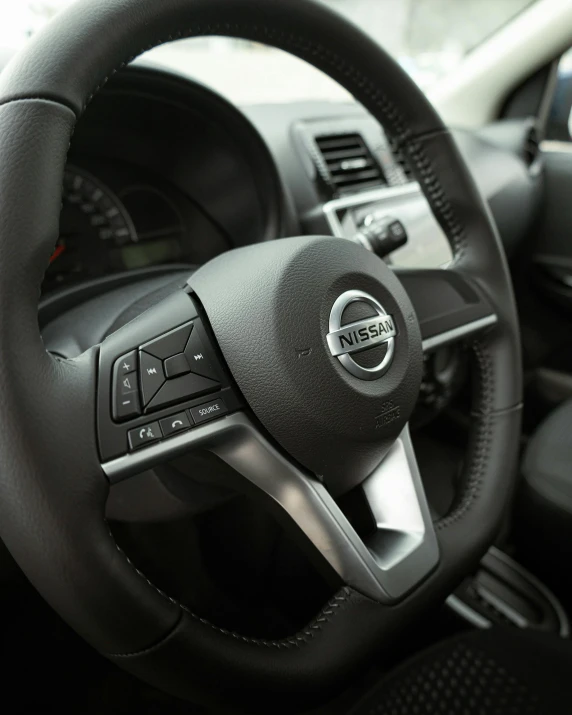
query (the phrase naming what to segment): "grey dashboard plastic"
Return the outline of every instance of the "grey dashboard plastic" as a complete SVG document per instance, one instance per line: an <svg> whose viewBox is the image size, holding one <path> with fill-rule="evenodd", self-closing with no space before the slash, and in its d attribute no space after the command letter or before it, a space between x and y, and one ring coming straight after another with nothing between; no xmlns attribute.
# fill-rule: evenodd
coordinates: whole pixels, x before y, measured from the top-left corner
<svg viewBox="0 0 572 715"><path fill-rule="evenodd" d="M453 132L458 147L471 169L477 185L488 202L496 222L508 255L512 256L526 236L537 214L544 189L542 166L534 172L530 171L520 149L529 122L528 120L497 123L480 131L471 132L462 130ZM295 126L301 122L329 122L333 127L338 123L343 130L352 126L370 140L380 129L376 122L362 106L355 102L338 103L317 101L301 101L281 104L259 104L240 107L240 111L251 123L266 145L284 194L282 209L282 230L294 235L303 217L320 213L323 202L295 143ZM186 81L191 89L201 85L186 71L168 71L148 60L138 60L122 74L127 78L130 72L141 79L141 70L149 73L150 83L154 72L160 76ZM5 52L0 59L0 72L9 59L10 52Z"/></svg>
<svg viewBox="0 0 572 715"><path fill-rule="evenodd" d="M526 235L536 215L543 193L543 175L541 170L530 171L520 151L527 120L512 122L510 129L502 122L492 125L483 133L455 129L453 134L460 152L468 163L478 187L489 204L508 254L512 255ZM298 102L281 105L262 104L243 108L243 112L253 123L268 145L283 181L292 193L299 215L310 215L319 210L322 201L294 146L293 129L298 122L328 120L332 126L337 121L346 129L351 126L367 135L379 130L378 125L363 107L356 103Z"/></svg>

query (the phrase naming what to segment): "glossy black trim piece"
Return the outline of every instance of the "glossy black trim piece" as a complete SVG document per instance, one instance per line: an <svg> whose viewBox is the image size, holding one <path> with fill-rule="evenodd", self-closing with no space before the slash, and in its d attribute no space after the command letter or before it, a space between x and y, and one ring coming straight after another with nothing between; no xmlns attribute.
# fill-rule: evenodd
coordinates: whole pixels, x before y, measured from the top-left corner
<svg viewBox="0 0 572 715"><path fill-rule="evenodd" d="M478 330L495 323L497 319L495 312L486 296L473 280L461 274L452 268L445 269L413 270L398 269L394 271L403 285L415 309L421 330L422 339L425 346L430 345L427 341L447 333L452 333L452 339L447 342L464 336L456 333L462 328L474 324ZM467 334L475 331L470 329Z"/></svg>

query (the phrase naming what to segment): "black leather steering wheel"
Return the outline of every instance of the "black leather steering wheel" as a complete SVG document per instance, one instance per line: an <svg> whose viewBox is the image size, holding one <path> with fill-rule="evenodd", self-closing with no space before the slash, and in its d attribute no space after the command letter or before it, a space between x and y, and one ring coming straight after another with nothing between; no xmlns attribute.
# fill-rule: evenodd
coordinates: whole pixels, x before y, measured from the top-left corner
<svg viewBox="0 0 572 715"><path fill-rule="evenodd" d="M146 681L182 697L217 697L233 704L261 701L264 693L311 702L339 687L432 605L443 599L478 561L492 541L511 494L520 427L521 365L517 316L504 253L488 211L448 131L418 88L377 44L339 16L309 0L81 0L62 13L15 57L0 78L0 460L0 536L35 587L75 630L101 653ZM343 85L371 112L405 154L434 214L451 242L455 257L447 270L391 272L381 260L347 240L319 237L286 239L230 252L204 266L181 289L73 361L47 355L40 337L37 319L39 289L58 231L63 171L74 126L96 92L116 70L147 49L178 38L213 34L239 37L275 46L307 60ZM103 517L110 483L199 446L211 450L237 470L237 482L266 494L340 586L309 626L284 640L266 641L226 632L154 587L117 546ZM449 515L432 523L406 427L419 390L423 351L456 339L471 340L474 395L462 489ZM138 349L158 360L185 352L188 336L169 348L145 345L181 326L200 338L211 371L202 383L178 372L168 400L147 408L141 416L114 419L111 396L125 355L139 361ZM374 350L394 350L389 366L371 380L354 375L332 351L328 337L338 327L365 319L387 331ZM336 504L335 496L361 484L377 525L370 541L359 537ZM128 432L193 408L197 426L129 451ZM370 314L332 320L334 303L353 290L367 294Z"/></svg>

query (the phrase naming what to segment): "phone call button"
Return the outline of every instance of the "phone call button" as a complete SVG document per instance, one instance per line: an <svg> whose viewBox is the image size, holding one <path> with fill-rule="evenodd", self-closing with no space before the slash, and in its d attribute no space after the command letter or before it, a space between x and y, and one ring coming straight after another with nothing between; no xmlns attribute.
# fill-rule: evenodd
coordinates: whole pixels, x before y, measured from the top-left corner
<svg viewBox="0 0 572 715"><path fill-rule="evenodd" d="M185 412L181 412L160 421L160 425L164 436L166 437L177 432L189 429L191 426L190 420Z"/></svg>
<svg viewBox="0 0 572 715"><path fill-rule="evenodd" d="M145 446L162 438L162 434L158 422L155 422L130 430L128 434L129 440L129 445L132 450Z"/></svg>

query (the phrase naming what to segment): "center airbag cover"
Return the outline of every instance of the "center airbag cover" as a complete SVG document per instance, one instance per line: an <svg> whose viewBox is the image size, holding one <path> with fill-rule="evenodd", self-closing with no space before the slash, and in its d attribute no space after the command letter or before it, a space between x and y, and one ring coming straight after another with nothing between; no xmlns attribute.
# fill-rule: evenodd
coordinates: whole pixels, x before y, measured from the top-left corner
<svg viewBox="0 0 572 715"><path fill-rule="evenodd" d="M233 250L212 260L188 280L203 305L228 366L255 415L272 436L297 461L324 480L334 493L342 493L362 481L378 464L408 420L418 397L422 370L422 354L420 328L412 305L400 282L382 260L352 242L340 238L304 237L280 240ZM373 298L390 316L395 333L390 364L376 379L362 379L346 369L328 345L332 307L341 296L349 291L359 291Z"/></svg>

